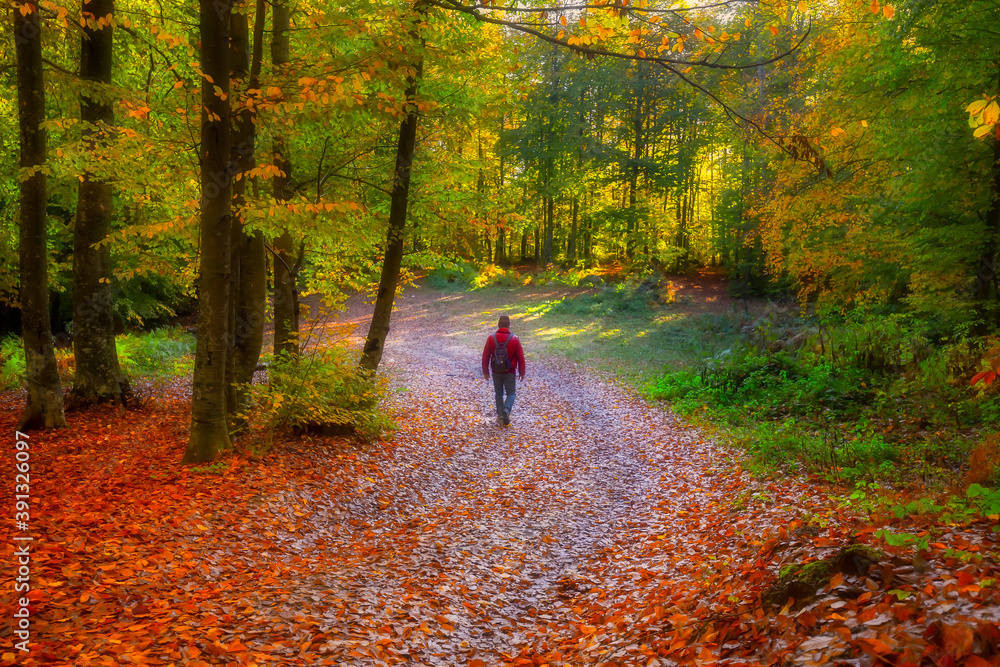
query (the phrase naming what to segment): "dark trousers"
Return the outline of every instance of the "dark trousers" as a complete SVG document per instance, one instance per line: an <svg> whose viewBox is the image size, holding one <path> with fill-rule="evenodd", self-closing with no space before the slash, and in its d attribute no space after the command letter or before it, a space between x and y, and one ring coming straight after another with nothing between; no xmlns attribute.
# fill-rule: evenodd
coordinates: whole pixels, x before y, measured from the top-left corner
<svg viewBox="0 0 1000 667"><path fill-rule="evenodd" d="M505 410L509 416L515 402L516 386L516 372L509 372L507 373L493 373L492 376L494 385L496 406L498 416L502 415ZM503 398L506 391L506 399Z"/></svg>

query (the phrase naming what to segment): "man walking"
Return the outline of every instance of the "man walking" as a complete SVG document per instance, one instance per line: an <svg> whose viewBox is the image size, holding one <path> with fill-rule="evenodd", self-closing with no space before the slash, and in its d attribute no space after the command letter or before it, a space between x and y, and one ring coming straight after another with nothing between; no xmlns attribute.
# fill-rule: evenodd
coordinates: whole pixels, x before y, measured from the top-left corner
<svg viewBox="0 0 1000 667"><path fill-rule="evenodd" d="M520 380L524 381L525 371L525 360L523 350L518 338L510 332L510 318L506 315L500 315L498 323L498 330L488 337L482 356L482 370L484 378L489 380L491 370L494 385L498 425L507 427L510 423L510 413L514 405L516 390L515 373L519 372Z"/></svg>

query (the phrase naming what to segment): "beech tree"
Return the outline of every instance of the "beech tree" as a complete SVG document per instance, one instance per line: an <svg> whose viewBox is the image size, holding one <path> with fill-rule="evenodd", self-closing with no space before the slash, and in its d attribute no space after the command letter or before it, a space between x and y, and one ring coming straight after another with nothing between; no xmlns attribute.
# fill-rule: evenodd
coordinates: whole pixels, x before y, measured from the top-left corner
<svg viewBox="0 0 1000 667"><path fill-rule="evenodd" d="M75 371L72 395L77 402L85 403L109 401L125 405L131 393L130 386L119 365L114 336L110 232L113 210L111 186L106 178L88 169L81 176L78 191L77 217L74 230L73 279L73 337ZM85 146L92 155L97 145L108 138L114 123L114 113L108 88L112 79L114 0L84 0L82 11L85 24L82 28L80 46L80 76L86 87L80 95L80 110Z"/></svg>
<svg viewBox="0 0 1000 667"><path fill-rule="evenodd" d="M200 170L201 199L200 210L200 244L197 340L193 382L191 430L183 464L211 460L231 447L226 397L227 393L226 374L229 333L230 276L233 221L231 207L234 167L230 161L231 143L230 127L232 114L229 100L231 3L227 1L200 0L200 48L202 117L201 121Z"/></svg>
<svg viewBox="0 0 1000 667"><path fill-rule="evenodd" d="M43 74L42 37L38 5L27 3L14 10L14 35L16 63L21 178L19 221L20 301L26 368L27 399L18 430L65 427L62 390L54 353L49 310L48 252L47 239L46 135L42 124L45 120L45 88Z"/></svg>

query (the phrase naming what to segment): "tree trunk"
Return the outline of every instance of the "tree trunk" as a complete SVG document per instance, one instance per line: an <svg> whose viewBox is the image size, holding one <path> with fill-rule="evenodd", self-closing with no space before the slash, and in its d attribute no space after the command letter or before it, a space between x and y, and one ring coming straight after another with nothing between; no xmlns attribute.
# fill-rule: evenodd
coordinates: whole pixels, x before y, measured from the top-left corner
<svg viewBox="0 0 1000 667"><path fill-rule="evenodd" d="M528 234L527 231L523 231L521 235L520 252L520 261L522 262L526 261L527 257L526 253L527 251Z"/></svg>
<svg viewBox="0 0 1000 667"><path fill-rule="evenodd" d="M409 33L419 51L417 55L413 74L408 78L405 91L406 103L406 114L400 125L391 198L386 247L374 311L360 363L361 367L373 372L377 370L384 351L385 342L389 332L389 326L402 258L410 181L415 148L419 114L416 103L416 97L423 70L423 40L418 37L418 29L415 25ZM419 1L415 8L417 23L423 20L426 5Z"/></svg>
<svg viewBox="0 0 1000 667"><path fill-rule="evenodd" d="M56 428L65 426L62 391L53 346L48 298L48 254L47 250L46 177L40 170L46 161L46 135L40 125L45 119L45 104L41 31L37 4L27 4L28 13L13 11L16 63L20 156L21 170L34 170L20 183L19 243L21 316L26 365L27 402L17 429L23 431L39 428Z"/></svg>
<svg viewBox="0 0 1000 667"><path fill-rule="evenodd" d="M108 242L113 211L111 185L89 171L85 171L78 187L78 207L74 235L73 276L73 339L75 362L75 374L72 401L79 404L110 402L125 405L131 396L130 385L121 370L115 344L111 283L111 250ZM80 77L93 85L104 86L112 84L113 30L111 25L98 26L89 21L82 29L80 53ZM101 140L106 138L114 123L113 107L104 94L93 96L84 91L80 99L84 144L93 155ZM82 13L100 19L114 14L114 0L84 0Z"/></svg>
<svg viewBox="0 0 1000 667"><path fill-rule="evenodd" d="M540 264L540 239L539 235L540 233L538 224L536 225L534 231L534 262L536 266ZM543 207L543 221L545 213L544 214L545 209Z"/></svg>
<svg viewBox="0 0 1000 667"><path fill-rule="evenodd" d="M235 181L233 187L234 222L233 226L231 324L231 346L228 374L228 407L231 425L241 429L244 420L238 416L245 413L249 398L249 387L258 364L263 342L263 330L266 314L266 265L264 237L260 232L247 233L242 209L245 205L246 175L255 165L256 127L254 113L245 105L241 105L235 124L235 134L230 158L242 177ZM256 0L253 51L250 58L248 21L245 13L235 12L231 15L233 70L233 80L247 79L246 90L258 89L266 6L265 0Z"/></svg>
<svg viewBox="0 0 1000 667"><path fill-rule="evenodd" d="M182 464L212 460L231 447L226 406L226 363L228 346L232 220L231 211L232 181L236 167L230 161L230 134L231 112L229 99L230 55L229 35L230 3L216 0L200 0L200 60L202 71L215 82L202 81L201 155L201 205L197 340L193 384L191 433Z"/></svg>
<svg viewBox="0 0 1000 667"><path fill-rule="evenodd" d="M554 250L553 246L554 234L554 197L548 194L546 204L545 227L544 252L544 260L546 264L552 263Z"/></svg>
<svg viewBox="0 0 1000 667"><path fill-rule="evenodd" d="M495 263L501 266L505 266L508 265L507 254L505 247L505 232L502 227L498 227L496 235L496 242Z"/></svg>
<svg viewBox="0 0 1000 667"><path fill-rule="evenodd" d="M570 262L576 262L576 255L578 220L578 198L574 195L572 199L572 216L570 233L568 241L567 257Z"/></svg>
<svg viewBox="0 0 1000 667"><path fill-rule="evenodd" d="M299 309L296 268L296 262L293 258L294 240L287 231L275 240L274 283L274 354L299 355ZM290 23L290 12L287 0L273 3L271 54L272 63L276 69L281 69L290 61L289 35ZM273 197L280 202L287 201L291 195L289 185L292 164L287 155L287 141L283 135L277 134L273 142L274 165L283 173L273 179Z"/></svg>

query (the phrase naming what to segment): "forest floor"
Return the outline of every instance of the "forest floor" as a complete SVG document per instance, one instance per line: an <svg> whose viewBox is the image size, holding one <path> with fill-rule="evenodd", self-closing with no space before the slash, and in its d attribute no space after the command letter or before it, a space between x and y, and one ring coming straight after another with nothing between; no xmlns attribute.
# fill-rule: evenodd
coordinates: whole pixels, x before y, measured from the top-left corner
<svg viewBox="0 0 1000 667"><path fill-rule="evenodd" d="M756 480L740 469L738 457L641 399L606 366L594 369L556 354L566 323L552 330L544 307L579 289L535 288L516 292L407 290L399 301L382 367L391 375L398 432L392 440L362 445L344 438L284 437L262 462L235 456L213 467L179 468L189 420L183 382L138 411L99 410L69 415L69 429L31 435L31 526L18 532L6 521L0 541L14 545L14 535L31 535L31 652L15 652L9 624L3 624L0 664L469 665L874 664L1000 665L997 545L987 522L941 528L912 517L888 527L925 539L924 551L888 546L874 536L878 528L833 501L828 490L803 479ZM511 310L528 355L528 379L520 385L511 428L496 427L491 385L480 376L481 347L501 310ZM870 569L855 560L804 602L760 602L782 565L832 557L850 543L869 543L883 553ZM317 319L313 334L356 341L364 332L367 307L356 298L341 317ZM0 396L0 420L12 443L21 395ZM2 584L3 615L12 619L15 607L13 559ZM709 286L690 308L715 308L721 295ZM14 489L13 454L3 469L4 489Z"/></svg>

